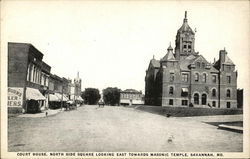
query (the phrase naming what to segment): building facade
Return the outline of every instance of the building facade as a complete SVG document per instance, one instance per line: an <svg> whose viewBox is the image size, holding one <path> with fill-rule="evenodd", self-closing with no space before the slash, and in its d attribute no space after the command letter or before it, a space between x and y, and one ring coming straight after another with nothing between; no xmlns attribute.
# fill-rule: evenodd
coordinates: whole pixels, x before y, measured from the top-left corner
<svg viewBox="0 0 250 159"><path fill-rule="evenodd" d="M29 112L33 113L38 112L43 108L47 107L48 101L48 85L51 67L49 65L42 61L44 55L32 45L27 43L8 43L8 110L10 111L25 112Z"/></svg>
<svg viewBox="0 0 250 159"><path fill-rule="evenodd" d="M125 90L120 92L120 105L143 105L144 103L143 97L144 99L144 97L141 91L139 91L132 89L127 89Z"/></svg>
<svg viewBox="0 0 250 159"><path fill-rule="evenodd" d="M81 96L82 81L80 77L79 76L79 71L77 74L77 77L75 78L73 83L70 82L70 100L71 100L77 103L82 103L83 101L82 97Z"/></svg>
<svg viewBox="0 0 250 159"><path fill-rule="evenodd" d="M145 104L151 105L168 106L189 106L194 107L237 108L237 71L235 71L235 65L229 57L227 52L225 49L219 51L219 60L210 63L201 55L195 51L195 33L188 24L187 16L187 12L185 12L185 16L181 27L177 32L175 43L175 50L170 46L168 47L166 55L160 60L152 59L150 61L149 66L146 72L145 83Z"/></svg>

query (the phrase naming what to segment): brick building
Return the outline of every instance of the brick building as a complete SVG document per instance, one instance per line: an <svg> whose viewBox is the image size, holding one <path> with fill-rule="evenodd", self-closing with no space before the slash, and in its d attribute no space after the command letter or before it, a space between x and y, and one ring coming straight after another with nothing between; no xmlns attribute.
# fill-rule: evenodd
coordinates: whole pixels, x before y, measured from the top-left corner
<svg viewBox="0 0 250 159"><path fill-rule="evenodd" d="M47 107L48 101L48 85L51 67L49 65L42 61L44 55L32 45L27 43L8 43L8 110L11 112L15 111L20 112L29 112L33 113L38 112L43 108Z"/></svg>
<svg viewBox="0 0 250 159"><path fill-rule="evenodd" d="M201 55L195 51L195 33L188 24L187 16L187 12L185 12L185 16L181 27L177 32L174 52L171 45L168 47L166 55L160 60L152 59L150 61L149 66L146 72L145 83L145 104L151 105L170 106L183 106L206 107L229 108L237 108L237 71L235 71L235 65L229 57L227 52L225 49L219 51L219 60L210 63Z"/></svg>
<svg viewBox="0 0 250 159"><path fill-rule="evenodd" d="M143 99L144 97L141 91L139 91L132 89L127 89L125 90L120 92L120 105L139 105L144 104L144 100Z"/></svg>

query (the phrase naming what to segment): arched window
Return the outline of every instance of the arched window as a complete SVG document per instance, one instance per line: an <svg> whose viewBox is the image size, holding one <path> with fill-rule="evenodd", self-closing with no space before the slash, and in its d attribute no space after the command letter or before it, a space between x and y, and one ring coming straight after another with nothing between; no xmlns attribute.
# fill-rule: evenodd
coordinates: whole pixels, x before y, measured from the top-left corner
<svg viewBox="0 0 250 159"><path fill-rule="evenodd" d="M232 96L231 95L231 91L228 89L227 88L226 95L228 97Z"/></svg>
<svg viewBox="0 0 250 159"><path fill-rule="evenodd" d="M216 89L212 89L212 96L215 97L216 97Z"/></svg>
<svg viewBox="0 0 250 159"><path fill-rule="evenodd" d="M206 94L202 94L202 105L206 105L207 103L207 95Z"/></svg>
<svg viewBox="0 0 250 159"><path fill-rule="evenodd" d="M206 82L206 78L207 78L205 73L203 73L202 78L202 82Z"/></svg>
<svg viewBox="0 0 250 159"><path fill-rule="evenodd" d="M169 87L169 94L172 95L173 95L174 91L174 89L171 85L171 87Z"/></svg>
<svg viewBox="0 0 250 159"><path fill-rule="evenodd" d="M197 83L199 80L199 74L197 73L195 73L195 78L194 78Z"/></svg>
<svg viewBox="0 0 250 159"><path fill-rule="evenodd" d="M200 94L196 93L194 95L194 104L199 104L199 95Z"/></svg>

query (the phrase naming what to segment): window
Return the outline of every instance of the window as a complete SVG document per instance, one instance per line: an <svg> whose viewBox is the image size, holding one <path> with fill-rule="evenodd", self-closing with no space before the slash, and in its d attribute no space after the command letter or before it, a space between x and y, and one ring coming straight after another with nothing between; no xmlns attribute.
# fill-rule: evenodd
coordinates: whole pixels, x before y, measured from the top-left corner
<svg viewBox="0 0 250 159"><path fill-rule="evenodd" d="M207 74L203 73L202 78L202 82L206 82L206 75Z"/></svg>
<svg viewBox="0 0 250 159"><path fill-rule="evenodd" d="M188 88L182 88L181 95L183 97L187 97L188 95Z"/></svg>
<svg viewBox="0 0 250 159"><path fill-rule="evenodd" d="M230 97L231 96L231 92L228 88L226 92L226 97Z"/></svg>
<svg viewBox="0 0 250 159"><path fill-rule="evenodd" d="M231 70L231 66L227 66L226 68L228 72L229 71Z"/></svg>
<svg viewBox="0 0 250 159"><path fill-rule="evenodd" d="M227 108L230 108L231 107L231 103L229 102L227 102Z"/></svg>
<svg viewBox="0 0 250 159"><path fill-rule="evenodd" d="M173 95L174 91L174 89L171 85L171 87L169 87L169 94L172 95Z"/></svg>
<svg viewBox="0 0 250 159"><path fill-rule="evenodd" d="M231 76L227 76L227 83L231 83Z"/></svg>
<svg viewBox="0 0 250 159"><path fill-rule="evenodd" d="M174 73L170 73L170 82L173 82L174 80Z"/></svg>
<svg viewBox="0 0 250 159"><path fill-rule="evenodd" d="M195 81L198 82L199 80L199 74L197 73L195 73Z"/></svg>
<svg viewBox="0 0 250 159"><path fill-rule="evenodd" d="M182 81L184 82L188 82L188 74L182 74Z"/></svg>
<svg viewBox="0 0 250 159"><path fill-rule="evenodd" d="M184 48L187 48L187 46L188 45L184 44Z"/></svg>
<svg viewBox="0 0 250 159"><path fill-rule="evenodd" d="M216 89L212 89L212 96L215 97L216 97Z"/></svg>
<svg viewBox="0 0 250 159"><path fill-rule="evenodd" d="M169 99L169 105L173 105L173 99Z"/></svg>
<svg viewBox="0 0 250 159"><path fill-rule="evenodd" d="M205 68L205 63L203 61L202 66L202 68Z"/></svg>
<svg viewBox="0 0 250 159"><path fill-rule="evenodd" d="M200 62L197 62L196 64L197 68L200 68Z"/></svg>
<svg viewBox="0 0 250 159"><path fill-rule="evenodd" d="M191 49L191 45L188 45L188 48Z"/></svg>
<svg viewBox="0 0 250 159"><path fill-rule="evenodd" d="M212 75L212 82L215 83L216 83L216 75Z"/></svg>
<svg viewBox="0 0 250 159"><path fill-rule="evenodd" d="M212 101L212 106L215 107L216 107L216 101Z"/></svg>
<svg viewBox="0 0 250 159"><path fill-rule="evenodd" d="M188 104L188 100L182 100L182 104L183 106L187 106Z"/></svg>
<svg viewBox="0 0 250 159"><path fill-rule="evenodd" d="M207 95L206 94L202 94L202 105L206 105L207 101Z"/></svg>
<svg viewBox="0 0 250 159"><path fill-rule="evenodd" d="M194 95L194 104L199 104L199 95L200 94L196 93Z"/></svg>

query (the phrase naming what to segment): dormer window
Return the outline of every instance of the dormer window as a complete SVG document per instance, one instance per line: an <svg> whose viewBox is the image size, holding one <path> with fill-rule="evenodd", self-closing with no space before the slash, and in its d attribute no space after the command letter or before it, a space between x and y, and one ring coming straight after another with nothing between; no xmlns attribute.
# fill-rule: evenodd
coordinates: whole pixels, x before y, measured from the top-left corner
<svg viewBox="0 0 250 159"><path fill-rule="evenodd" d="M196 64L197 68L200 68L200 62L197 62Z"/></svg>
<svg viewBox="0 0 250 159"><path fill-rule="evenodd" d="M205 63L203 61L202 66L202 68L205 68Z"/></svg>

